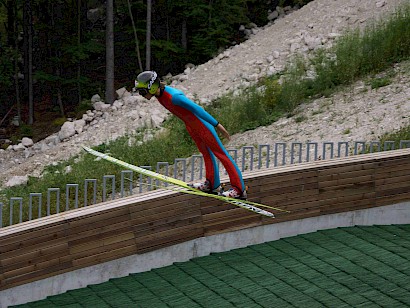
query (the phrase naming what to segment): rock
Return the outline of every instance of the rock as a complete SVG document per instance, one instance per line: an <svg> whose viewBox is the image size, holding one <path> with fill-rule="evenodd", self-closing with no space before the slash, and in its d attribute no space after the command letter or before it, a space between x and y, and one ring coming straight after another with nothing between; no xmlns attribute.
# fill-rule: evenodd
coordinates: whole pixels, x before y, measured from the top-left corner
<svg viewBox="0 0 410 308"><path fill-rule="evenodd" d="M8 180L5 184L5 187L12 187L20 185L26 185L28 182L28 176L13 176L12 178Z"/></svg>
<svg viewBox="0 0 410 308"><path fill-rule="evenodd" d="M23 146L28 147L30 147L34 145L34 143L32 139L25 137L22 140L22 142Z"/></svg>
<svg viewBox="0 0 410 308"><path fill-rule="evenodd" d="M124 104L125 103L121 100L116 100L115 102L114 100L113 107L117 107L115 108L120 109Z"/></svg>
<svg viewBox="0 0 410 308"><path fill-rule="evenodd" d="M97 102L100 102L101 101L101 97L97 94L96 94L92 96L91 101L93 104Z"/></svg>
<svg viewBox="0 0 410 308"><path fill-rule="evenodd" d="M58 144L60 140L58 136L59 135L52 135L50 136L45 139L44 140L45 143L50 146L51 145L56 145Z"/></svg>
<svg viewBox="0 0 410 308"><path fill-rule="evenodd" d="M119 88L121 89L116 90L116 92L118 99L122 99L126 97L131 96L131 93L127 91L127 90L124 86L123 88Z"/></svg>
<svg viewBox="0 0 410 308"><path fill-rule="evenodd" d="M43 152L47 151L50 147L45 143L42 143L41 146L40 150Z"/></svg>
<svg viewBox="0 0 410 308"><path fill-rule="evenodd" d="M76 132L75 127L73 122L65 122L61 128L60 132L58 133L58 137L60 141L62 141L71 137L75 135Z"/></svg>
<svg viewBox="0 0 410 308"><path fill-rule="evenodd" d="M278 18L279 16L279 14L276 10L274 11L268 15L267 19L270 21L272 21Z"/></svg>
<svg viewBox="0 0 410 308"><path fill-rule="evenodd" d="M16 151L24 151L26 149L22 143L17 144L19 145L14 145L13 150Z"/></svg>
<svg viewBox="0 0 410 308"><path fill-rule="evenodd" d="M106 104L102 102L97 102L93 104L94 109L98 112L99 111L107 111L111 106L110 104Z"/></svg>
<svg viewBox="0 0 410 308"><path fill-rule="evenodd" d="M79 119L81 120L77 120L73 122L74 124L74 128L77 133L81 133L83 130L86 124L86 121L83 119Z"/></svg>
<svg viewBox="0 0 410 308"><path fill-rule="evenodd" d="M133 110L129 112L128 115L129 118L134 121L135 120L136 120L140 118L140 114L138 110Z"/></svg>
<svg viewBox="0 0 410 308"><path fill-rule="evenodd" d="M26 148L24 151L24 155L26 159L29 157L33 156L34 154L30 150Z"/></svg>
<svg viewBox="0 0 410 308"><path fill-rule="evenodd" d="M381 8L386 5L386 1L383 0L381 1L376 2L376 6L377 8Z"/></svg>
<svg viewBox="0 0 410 308"><path fill-rule="evenodd" d="M152 127L157 128L161 126L161 125L164 121L164 117L157 114L154 114L151 119L151 123Z"/></svg>

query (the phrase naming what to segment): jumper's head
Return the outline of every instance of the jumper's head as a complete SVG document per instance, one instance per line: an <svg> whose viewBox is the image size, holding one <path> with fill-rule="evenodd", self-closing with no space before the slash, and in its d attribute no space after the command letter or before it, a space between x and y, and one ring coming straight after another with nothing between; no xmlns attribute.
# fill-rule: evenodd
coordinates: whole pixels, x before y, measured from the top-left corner
<svg viewBox="0 0 410 308"><path fill-rule="evenodd" d="M152 95L155 95L160 85L160 80L158 77L157 73L154 71L144 71L138 75L136 80L135 81L135 87L139 94L143 96L147 95L148 93Z"/></svg>

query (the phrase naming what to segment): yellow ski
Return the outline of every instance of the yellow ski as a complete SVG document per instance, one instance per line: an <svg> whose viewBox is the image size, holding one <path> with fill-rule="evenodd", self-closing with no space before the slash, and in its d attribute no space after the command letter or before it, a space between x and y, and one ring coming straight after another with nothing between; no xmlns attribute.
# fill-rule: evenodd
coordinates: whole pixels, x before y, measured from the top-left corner
<svg viewBox="0 0 410 308"><path fill-rule="evenodd" d="M177 191L190 194L214 198L237 206L261 215L269 217L274 218L274 214L268 211L264 210L258 207L263 207L270 208L275 210L284 211L284 210L277 208L270 207L265 205L245 200L231 198L223 196L210 194L203 192L193 188L183 181L170 177L149 170L133 165L112 157L106 154L97 151L83 145L83 149L87 152L93 155L128 169L147 176L172 184L179 186L183 189Z"/></svg>

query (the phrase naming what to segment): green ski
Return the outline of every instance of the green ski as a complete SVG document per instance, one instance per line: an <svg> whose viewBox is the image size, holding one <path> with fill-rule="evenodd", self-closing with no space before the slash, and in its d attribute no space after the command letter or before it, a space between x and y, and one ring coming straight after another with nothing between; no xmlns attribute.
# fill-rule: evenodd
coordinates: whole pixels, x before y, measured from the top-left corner
<svg viewBox="0 0 410 308"><path fill-rule="evenodd" d="M276 210L283 211L282 209L271 207L261 204L245 200L231 198L223 196L210 194L203 192L189 186L186 182L170 177L133 165L112 157L106 154L97 151L83 145L83 149L87 152L93 155L136 172L159 180L172 184L176 185L182 188L175 191L202 196L209 197L223 201L237 206L261 215L273 218L275 217L273 213L266 211L258 207L264 207Z"/></svg>

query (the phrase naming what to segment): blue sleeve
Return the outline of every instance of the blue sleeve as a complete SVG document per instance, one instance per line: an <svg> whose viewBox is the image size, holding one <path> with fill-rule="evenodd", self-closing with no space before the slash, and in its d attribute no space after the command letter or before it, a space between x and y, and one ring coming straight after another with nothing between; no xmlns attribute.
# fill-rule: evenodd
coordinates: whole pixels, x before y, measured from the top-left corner
<svg viewBox="0 0 410 308"><path fill-rule="evenodd" d="M179 106L185 108L190 111L195 115L205 121L209 123L214 127L218 125L218 121L203 108L191 100L187 98L184 94L177 94L173 96L172 101L174 104Z"/></svg>

